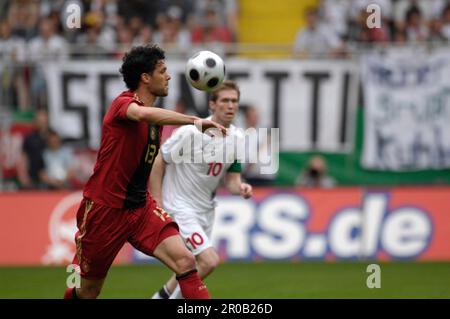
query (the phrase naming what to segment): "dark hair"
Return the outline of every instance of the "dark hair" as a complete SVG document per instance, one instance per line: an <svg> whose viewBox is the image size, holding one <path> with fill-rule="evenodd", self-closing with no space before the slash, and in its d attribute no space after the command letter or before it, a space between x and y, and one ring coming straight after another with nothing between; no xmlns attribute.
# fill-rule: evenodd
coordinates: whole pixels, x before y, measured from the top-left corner
<svg viewBox="0 0 450 319"><path fill-rule="evenodd" d="M209 99L211 101L216 102L219 96L219 92L225 90L235 90L238 94L238 101L240 98L240 90L237 84L233 81L229 80L225 80L218 88L211 92Z"/></svg>
<svg viewBox="0 0 450 319"><path fill-rule="evenodd" d="M156 45L148 45L146 46L140 46L134 47L128 52L127 52L123 58L123 63L119 71L122 75L125 83L128 88L133 91L137 89L139 84L140 78L142 73L153 73L156 67L157 61L165 59L165 54L163 50Z"/></svg>
<svg viewBox="0 0 450 319"><path fill-rule="evenodd" d="M50 135L54 135L59 136L58 132L54 129L53 128L49 128L47 134Z"/></svg>
<svg viewBox="0 0 450 319"><path fill-rule="evenodd" d="M411 18L415 15L422 16L422 14L420 8L415 5L412 5L407 11L405 15L406 15L406 19L405 17L406 22L410 22Z"/></svg>

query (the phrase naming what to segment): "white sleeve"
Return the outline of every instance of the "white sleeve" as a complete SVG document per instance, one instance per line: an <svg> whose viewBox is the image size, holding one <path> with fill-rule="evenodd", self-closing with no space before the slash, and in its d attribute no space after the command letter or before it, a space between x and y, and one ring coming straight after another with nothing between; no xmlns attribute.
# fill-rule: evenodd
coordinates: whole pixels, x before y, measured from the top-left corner
<svg viewBox="0 0 450 319"><path fill-rule="evenodd" d="M173 134L167 139L161 147L161 151L164 161L169 164L174 162L173 159L182 155L183 154L178 154L183 151L183 146L187 144L185 143L190 137L193 133L193 129L197 129L192 125L185 125L175 130Z"/></svg>

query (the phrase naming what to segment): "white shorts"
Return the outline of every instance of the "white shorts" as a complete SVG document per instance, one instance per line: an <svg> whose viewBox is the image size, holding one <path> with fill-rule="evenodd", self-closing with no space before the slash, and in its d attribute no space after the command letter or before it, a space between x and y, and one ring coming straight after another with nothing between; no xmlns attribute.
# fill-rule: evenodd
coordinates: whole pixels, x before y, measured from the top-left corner
<svg viewBox="0 0 450 319"><path fill-rule="evenodd" d="M202 213L195 213L191 211L185 211L181 212L175 211L168 211L168 212L178 225L180 234L189 250L195 255L197 255L204 251L208 248L213 246L210 240L216 211L212 210L211 211Z"/></svg>

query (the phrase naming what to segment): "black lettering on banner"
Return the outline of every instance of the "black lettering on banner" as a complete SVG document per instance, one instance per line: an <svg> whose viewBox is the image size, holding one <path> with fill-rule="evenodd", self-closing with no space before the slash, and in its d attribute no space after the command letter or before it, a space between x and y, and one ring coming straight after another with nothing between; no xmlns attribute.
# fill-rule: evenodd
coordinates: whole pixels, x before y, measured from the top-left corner
<svg viewBox="0 0 450 319"><path fill-rule="evenodd" d="M330 72L307 72L302 75L307 79L312 81L312 100L311 111L312 109L311 116L311 140L312 148L316 148L318 137L318 129L319 114L320 96L319 91L320 93L320 87L324 80L330 78Z"/></svg>
<svg viewBox="0 0 450 319"><path fill-rule="evenodd" d="M348 104L349 90L351 75L349 72L345 72L343 78L343 82L342 103L341 115L340 128L340 140L341 145L345 145L347 141L347 128Z"/></svg>
<svg viewBox="0 0 450 319"><path fill-rule="evenodd" d="M231 73L227 73L227 75L228 79L238 82L237 79L240 78L248 78L250 74L248 73L250 72L229 72Z"/></svg>
<svg viewBox="0 0 450 319"><path fill-rule="evenodd" d="M108 73L106 74L101 74L99 75L100 79L100 105L101 109L100 118L100 127L101 127L103 120L104 117L112 101L108 100L107 90L107 86L111 79L112 80L117 80L121 78L118 74Z"/></svg>
<svg viewBox="0 0 450 319"><path fill-rule="evenodd" d="M273 102L272 107L273 105L272 112L273 110L272 116L273 114L272 127L275 128L279 128L280 126L280 90L281 82L289 77L289 73L287 72L277 72L269 71L264 73L265 76L273 81ZM281 131L280 133L280 140L281 138Z"/></svg>
<svg viewBox="0 0 450 319"><path fill-rule="evenodd" d="M84 74L66 72L61 73L62 79L62 99L63 105L62 107L64 111L74 112L79 114L81 118L82 123L82 127L81 134L80 138L75 138L71 140L83 142L87 147L90 138L89 121L89 114L87 105L76 104L72 104L69 100L69 86L71 81L78 80L86 80L88 75Z"/></svg>

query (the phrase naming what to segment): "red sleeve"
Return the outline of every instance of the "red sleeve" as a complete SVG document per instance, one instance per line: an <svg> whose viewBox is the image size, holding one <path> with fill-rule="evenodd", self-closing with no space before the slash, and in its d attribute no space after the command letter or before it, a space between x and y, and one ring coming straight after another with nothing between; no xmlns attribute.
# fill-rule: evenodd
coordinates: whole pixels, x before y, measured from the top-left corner
<svg viewBox="0 0 450 319"><path fill-rule="evenodd" d="M126 114L127 112L128 107L132 102L136 102L133 98L129 97L122 97L117 99L117 104L114 105L114 117L120 120L128 120L128 118Z"/></svg>

